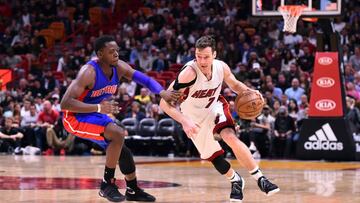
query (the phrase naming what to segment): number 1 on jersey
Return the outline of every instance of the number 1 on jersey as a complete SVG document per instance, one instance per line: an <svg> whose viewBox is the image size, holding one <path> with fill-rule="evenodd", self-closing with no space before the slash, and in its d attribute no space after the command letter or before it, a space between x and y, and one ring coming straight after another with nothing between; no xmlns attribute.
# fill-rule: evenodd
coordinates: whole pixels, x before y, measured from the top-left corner
<svg viewBox="0 0 360 203"><path fill-rule="evenodd" d="M207 104L205 108L209 108L212 103L214 102L215 98L216 97L210 97L209 99L209 103Z"/></svg>

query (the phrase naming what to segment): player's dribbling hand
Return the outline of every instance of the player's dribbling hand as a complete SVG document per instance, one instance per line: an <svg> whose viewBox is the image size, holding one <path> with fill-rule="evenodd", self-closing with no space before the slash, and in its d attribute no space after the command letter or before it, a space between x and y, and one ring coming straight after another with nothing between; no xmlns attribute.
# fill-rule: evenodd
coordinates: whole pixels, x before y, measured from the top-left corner
<svg viewBox="0 0 360 203"><path fill-rule="evenodd" d="M259 90L251 90L253 91L260 96L264 104L265 101L262 94L261 94Z"/></svg>
<svg viewBox="0 0 360 203"><path fill-rule="evenodd" d="M200 126L192 121L190 118L186 117L186 119L185 117L181 123L184 131L188 137L188 138L192 138L194 139L196 135L199 131L200 130Z"/></svg>
<svg viewBox="0 0 360 203"><path fill-rule="evenodd" d="M105 114L115 114L119 113L120 108L118 107L119 103L113 100L104 100L100 103L101 109L100 113Z"/></svg>
<svg viewBox="0 0 360 203"><path fill-rule="evenodd" d="M173 106L174 106L179 99L181 95L181 92L174 90L171 91L167 90L162 90L159 95L169 104Z"/></svg>

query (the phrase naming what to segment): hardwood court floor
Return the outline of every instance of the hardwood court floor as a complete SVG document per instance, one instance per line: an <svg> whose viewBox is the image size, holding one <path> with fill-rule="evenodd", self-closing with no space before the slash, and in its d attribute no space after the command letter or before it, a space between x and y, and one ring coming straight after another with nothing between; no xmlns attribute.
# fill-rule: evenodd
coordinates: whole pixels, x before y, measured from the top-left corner
<svg viewBox="0 0 360 203"><path fill-rule="evenodd" d="M2 155L0 159L0 202L76 202L108 202L98 196L98 182L102 178L105 157L101 156L92 157L48 156L8 156ZM349 202L353 203L360 202L360 162L319 162L262 160L260 164L265 174L272 180L279 185L281 189L280 193L270 197L263 195L258 188L255 182L248 174L235 160L230 161L246 180L244 203L264 202L269 203L293 203L344 203ZM209 163L203 161L172 158L146 157L136 157L138 176L141 186L157 197L157 203L168 203L172 202L179 203L212 203L229 202L230 183L216 172ZM116 175L120 191L124 194L124 184L122 176L117 168Z"/></svg>

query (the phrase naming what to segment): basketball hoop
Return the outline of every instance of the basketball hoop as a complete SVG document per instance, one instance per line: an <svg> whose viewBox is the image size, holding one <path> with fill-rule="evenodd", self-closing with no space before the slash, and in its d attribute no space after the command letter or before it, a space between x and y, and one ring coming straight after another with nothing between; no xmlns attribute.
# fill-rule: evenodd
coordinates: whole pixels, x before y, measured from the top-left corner
<svg viewBox="0 0 360 203"><path fill-rule="evenodd" d="M282 14L284 21L284 26L283 30L284 32L295 33L296 31L297 22L302 13L302 12L306 7L307 6L299 5L286 5L284 6L280 6L278 9L278 11Z"/></svg>

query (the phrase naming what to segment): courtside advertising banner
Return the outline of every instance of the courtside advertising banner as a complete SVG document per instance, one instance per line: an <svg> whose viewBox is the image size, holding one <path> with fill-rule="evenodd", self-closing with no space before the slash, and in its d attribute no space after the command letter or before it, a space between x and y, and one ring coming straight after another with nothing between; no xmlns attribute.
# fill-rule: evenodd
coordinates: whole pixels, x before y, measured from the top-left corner
<svg viewBox="0 0 360 203"><path fill-rule="evenodd" d="M312 86L310 101L309 113L309 117L343 117L343 107L341 95L341 87L339 67L338 56L338 52L317 52L315 59Z"/></svg>

